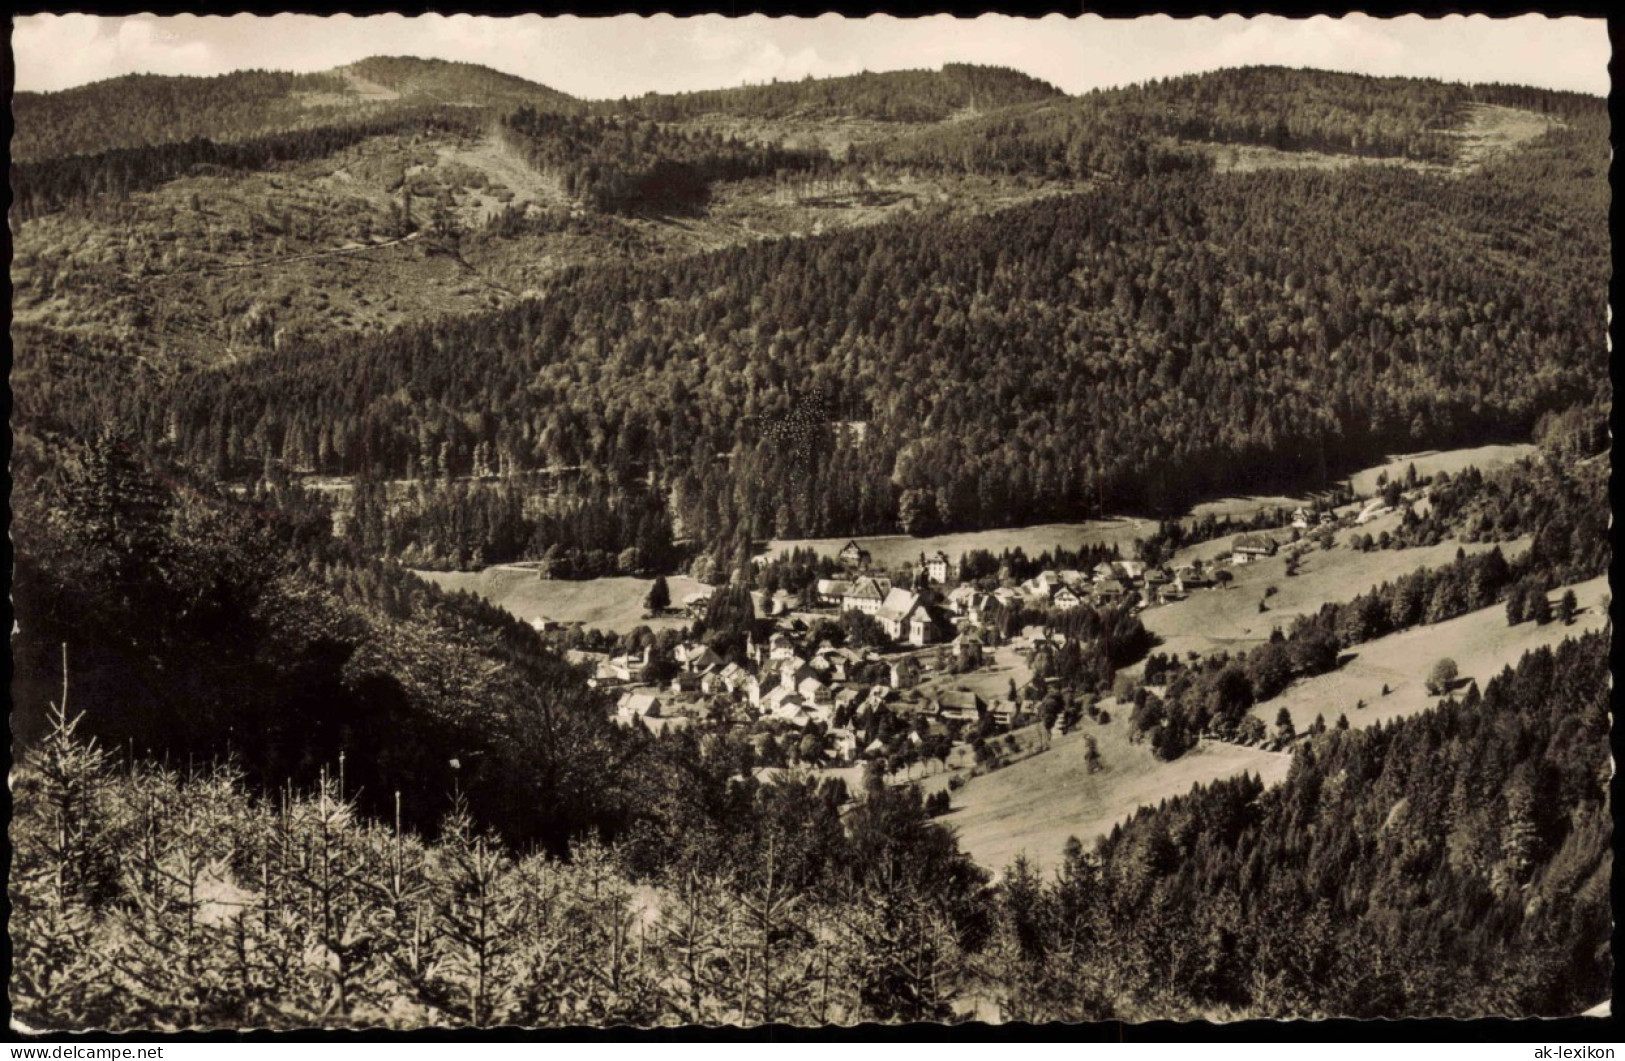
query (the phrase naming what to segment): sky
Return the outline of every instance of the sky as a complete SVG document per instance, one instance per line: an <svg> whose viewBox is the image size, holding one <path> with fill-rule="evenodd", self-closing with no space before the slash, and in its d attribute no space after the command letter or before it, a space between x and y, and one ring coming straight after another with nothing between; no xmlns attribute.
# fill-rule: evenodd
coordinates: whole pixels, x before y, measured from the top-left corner
<svg viewBox="0 0 1625 1061"><path fill-rule="evenodd" d="M56 91L122 74L213 75L244 68L319 71L374 55L411 55L479 63L582 98L606 98L855 73L940 66L944 61L1012 66L1072 93L1222 67L1275 64L1475 82L1498 81L1607 95L1610 49L1605 20L1527 15L1504 20L1479 16L1289 19L1277 17L1108 20L1094 16L1023 19L1006 16L897 18L636 17L314 16L95 16L70 14L21 16L12 22L17 90Z"/></svg>

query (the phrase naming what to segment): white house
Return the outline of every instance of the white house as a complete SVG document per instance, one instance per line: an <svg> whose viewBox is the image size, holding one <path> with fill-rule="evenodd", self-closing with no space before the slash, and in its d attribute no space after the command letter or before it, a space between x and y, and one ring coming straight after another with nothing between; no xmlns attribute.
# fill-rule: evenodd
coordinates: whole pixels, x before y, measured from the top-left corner
<svg viewBox="0 0 1625 1061"><path fill-rule="evenodd" d="M1232 557L1234 562L1240 564L1271 556L1276 553L1278 546L1274 539L1265 535L1253 534L1241 534L1232 541Z"/></svg>
<svg viewBox="0 0 1625 1061"><path fill-rule="evenodd" d="M761 704L763 711L781 717L790 709L799 710L804 706L804 700L794 687L783 684L777 684L762 696Z"/></svg>
<svg viewBox="0 0 1625 1061"><path fill-rule="evenodd" d="M881 608L891 588L890 580L883 578L871 578L865 577L857 580L842 598L842 609L860 611L874 616Z"/></svg>
<svg viewBox="0 0 1625 1061"><path fill-rule="evenodd" d="M608 665L611 676L617 681L630 682L641 680L647 668L649 660L649 650L645 648L637 652L610 658Z"/></svg>
<svg viewBox="0 0 1625 1061"><path fill-rule="evenodd" d="M918 594L895 587L889 592L876 616L883 630L893 641L905 641L918 647L937 641L937 623Z"/></svg>
<svg viewBox="0 0 1625 1061"><path fill-rule="evenodd" d="M844 565L850 568L866 568L870 562L870 553L858 545L854 540L847 543L838 554L838 560Z"/></svg>
<svg viewBox="0 0 1625 1061"><path fill-rule="evenodd" d="M620 699L617 706L617 713L624 720L645 717L659 717L661 713L662 703L658 696L646 693L626 693Z"/></svg>
<svg viewBox="0 0 1625 1061"><path fill-rule="evenodd" d="M950 690L941 694L936 701L937 711L943 718L964 721L977 721L986 709L986 705L982 698L973 692L962 690Z"/></svg>
<svg viewBox="0 0 1625 1061"><path fill-rule="evenodd" d="M854 584L852 581L843 579L818 579L815 584L815 591L819 603L826 605L838 605L852 589Z"/></svg>
<svg viewBox="0 0 1625 1061"><path fill-rule="evenodd" d="M831 746L829 754L836 761L842 763L849 763L857 759L858 739L855 733L850 729L841 728L830 730L828 734Z"/></svg>

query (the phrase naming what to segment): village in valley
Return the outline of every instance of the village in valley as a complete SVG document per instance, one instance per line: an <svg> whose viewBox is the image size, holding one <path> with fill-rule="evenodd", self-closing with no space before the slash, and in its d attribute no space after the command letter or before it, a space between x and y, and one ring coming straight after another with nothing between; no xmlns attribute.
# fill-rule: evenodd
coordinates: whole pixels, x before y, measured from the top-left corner
<svg viewBox="0 0 1625 1061"><path fill-rule="evenodd" d="M588 685L614 695L616 722L660 734L700 723L742 728L751 734L761 779L799 770L856 781L867 772L897 783L948 772L956 790L970 777L1046 750L1057 724L1065 734L1082 714L1056 664L1071 647L1075 657L1095 631L1076 622L1081 611L1128 617L1231 586L1233 568L1286 554L1289 564L1310 547L1330 548L1339 526L1359 526L1392 510L1380 496L1336 510L1316 504L1258 513L1252 524L1280 522L1274 528L1243 531L1212 558L1160 556L1157 544L1134 543L1145 559L1123 559L1118 546L1085 546L1028 559L1018 549L999 558L984 550L920 552L916 560L883 569L857 540L849 540L834 556L757 555L748 596L754 627L736 652L691 633L692 627L631 636L638 647L616 651L568 650L568 658L589 674ZM663 580L650 603L703 627L721 588L705 587L665 603ZM565 633L561 623L538 616L530 624L546 638ZM1077 566L1045 566L1058 559Z"/></svg>

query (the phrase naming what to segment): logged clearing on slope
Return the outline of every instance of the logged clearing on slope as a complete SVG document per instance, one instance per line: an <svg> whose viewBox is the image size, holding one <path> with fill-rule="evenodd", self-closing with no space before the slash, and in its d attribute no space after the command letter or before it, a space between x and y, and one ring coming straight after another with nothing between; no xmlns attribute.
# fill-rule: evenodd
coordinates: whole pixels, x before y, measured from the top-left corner
<svg viewBox="0 0 1625 1061"><path fill-rule="evenodd" d="M1284 150L1259 144L1209 143L1203 145L1213 157L1216 170L1222 173L1247 173L1267 169L1308 169L1336 171L1363 165L1397 166L1439 174L1464 174L1475 169L1494 156L1512 151L1562 124L1558 119L1531 111L1496 104L1475 104L1470 107L1465 121L1459 129L1440 130L1441 135L1457 139L1455 159L1449 164L1397 157L1367 157L1310 150Z"/></svg>
<svg viewBox="0 0 1625 1061"><path fill-rule="evenodd" d="M1129 743L1129 710L1108 699L1101 704L1113 716L1106 726L1084 718L1072 734L1057 735L1048 751L972 780L953 797L953 810L938 820L956 830L960 846L985 867L999 873L1020 853L1050 869L1058 867L1067 839L1076 836L1087 848L1139 808L1187 792L1194 785L1248 773L1258 773L1267 785L1285 778L1290 756L1256 748L1205 741L1173 763L1155 759L1148 743ZM1103 768L1091 775L1087 762L1087 736L1096 740Z"/></svg>
<svg viewBox="0 0 1625 1061"><path fill-rule="evenodd" d="M448 591L467 590L527 621L540 617L623 634L643 625L656 631L687 626L688 620L679 615L646 620L644 603L653 581L623 576L586 580L554 580L538 578L534 569L502 565L475 572L415 572L420 577ZM687 577L673 576L667 579L673 603L679 605L684 596L707 587Z"/></svg>
<svg viewBox="0 0 1625 1061"><path fill-rule="evenodd" d="M1437 624L1418 627L1348 648L1343 655L1354 657L1335 671L1296 683L1279 696L1256 707L1252 712L1273 728L1278 712L1284 707L1291 713L1296 731L1302 734L1319 713L1332 726L1340 713L1346 715L1352 727L1361 728L1414 714L1436 704L1442 697L1428 695L1424 685L1428 674L1440 658L1452 658L1459 666L1458 695L1470 678L1482 688L1506 666L1513 665L1527 652L1603 627L1607 618L1603 600L1610 594L1606 576L1573 586L1581 610L1571 626L1554 621L1543 626L1530 621L1508 626L1505 606L1500 604ZM1562 596L1561 588L1548 595L1554 603ZM1381 691L1385 683L1391 691L1385 697ZM1355 707L1363 699L1365 708Z"/></svg>
<svg viewBox="0 0 1625 1061"><path fill-rule="evenodd" d="M1530 111L1500 105L1480 104L1472 107L1466 125L1456 133L1462 142L1457 155L1456 170L1473 169L1494 155L1511 151L1561 125L1557 119Z"/></svg>

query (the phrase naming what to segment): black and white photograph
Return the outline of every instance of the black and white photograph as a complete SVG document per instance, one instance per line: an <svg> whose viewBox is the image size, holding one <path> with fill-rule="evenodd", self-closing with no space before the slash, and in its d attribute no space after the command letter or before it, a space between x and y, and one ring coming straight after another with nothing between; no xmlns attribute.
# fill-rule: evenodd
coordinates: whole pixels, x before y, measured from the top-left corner
<svg viewBox="0 0 1625 1061"><path fill-rule="evenodd" d="M210 1030L756 1029L1083 1024L1290 1022L1424 1018L1612 1018L1609 27L1601 17L1008 17L53 14L11 19L10 642L9 996L13 1037Z"/></svg>

